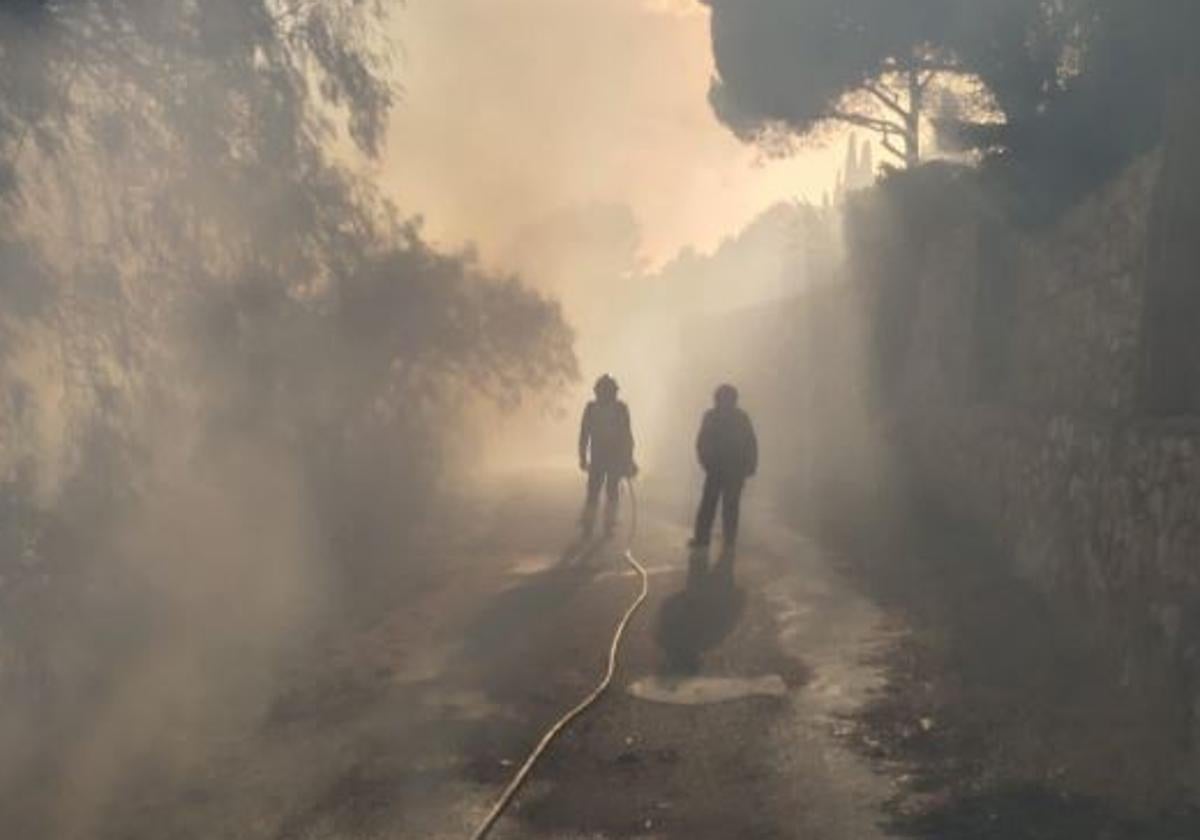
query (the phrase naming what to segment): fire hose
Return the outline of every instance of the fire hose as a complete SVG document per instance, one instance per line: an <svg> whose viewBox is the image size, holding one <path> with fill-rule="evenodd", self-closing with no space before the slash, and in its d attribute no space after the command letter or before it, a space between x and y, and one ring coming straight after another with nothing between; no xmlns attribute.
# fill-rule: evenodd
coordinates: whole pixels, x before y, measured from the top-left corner
<svg viewBox="0 0 1200 840"><path fill-rule="evenodd" d="M505 811L538 762L551 744L572 722L590 708L610 687L616 668L618 653L625 631L633 616L647 598L649 578L646 570L635 557L631 547L637 531L637 501L632 479L626 478L625 483L629 492L631 503L631 528L626 546L622 552L623 559L640 577L640 592L626 610L616 627L609 648L605 673L594 689L550 726L511 779L485 818L472 835L472 840L482 840Z"/></svg>

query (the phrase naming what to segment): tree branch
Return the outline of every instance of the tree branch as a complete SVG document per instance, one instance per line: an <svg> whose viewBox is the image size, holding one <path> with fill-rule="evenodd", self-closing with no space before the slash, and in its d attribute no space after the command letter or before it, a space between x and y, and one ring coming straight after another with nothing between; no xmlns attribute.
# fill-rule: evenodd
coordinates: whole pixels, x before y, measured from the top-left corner
<svg viewBox="0 0 1200 840"><path fill-rule="evenodd" d="M903 133L904 126L887 120L847 111L835 109L829 112L828 117L845 122L849 124L886 134L890 132Z"/></svg>
<svg viewBox="0 0 1200 840"><path fill-rule="evenodd" d="M908 111L904 109L899 100L874 83L870 82L864 82L863 88L885 106L903 120L907 119L909 115Z"/></svg>
<svg viewBox="0 0 1200 840"><path fill-rule="evenodd" d="M902 162L907 163L908 157L904 151L896 147L892 142L893 132L889 131L885 131L881 143L882 147L887 151L894 155ZM903 136L902 132L899 136Z"/></svg>
<svg viewBox="0 0 1200 840"><path fill-rule="evenodd" d="M885 59L880 66L888 73L907 72L909 69L934 73L946 72L951 73L963 73L964 69L961 63L941 59L913 57L902 61L894 58Z"/></svg>
<svg viewBox="0 0 1200 840"><path fill-rule="evenodd" d="M891 141L890 136L885 136L881 141L881 145L885 150L893 155L903 163L907 164L908 158L907 154L902 150L896 147Z"/></svg>

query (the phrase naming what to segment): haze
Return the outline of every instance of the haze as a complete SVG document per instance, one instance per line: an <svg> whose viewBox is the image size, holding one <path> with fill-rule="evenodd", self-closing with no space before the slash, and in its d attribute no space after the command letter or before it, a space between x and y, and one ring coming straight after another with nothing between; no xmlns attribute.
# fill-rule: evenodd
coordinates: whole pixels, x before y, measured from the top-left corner
<svg viewBox="0 0 1200 840"><path fill-rule="evenodd" d="M279 0L5 0L0 3L0 840L392 840L399 838L662 840L1179 840L1200 837L1200 165L1200 6L1193 0Z"/></svg>
<svg viewBox="0 0 1200 840"><path fill-rule="evenodd" d="M404 46L402 103L392 116L387 150L378 175L403 207L419 208L431 237L448 245L475 242L486 258L496 258L522 229L557 213L593 203L628 206L640 229L639 256L658 265L688 246L708 252L774 202L797 199L819 202L832 187L843 150L839 138L788 159L773 159L740 142L718 123L704 97L713 71L707 10L697 3L668 0L516 0L500 3L483 0L418 0L394 17L393 28Z"/></svg>

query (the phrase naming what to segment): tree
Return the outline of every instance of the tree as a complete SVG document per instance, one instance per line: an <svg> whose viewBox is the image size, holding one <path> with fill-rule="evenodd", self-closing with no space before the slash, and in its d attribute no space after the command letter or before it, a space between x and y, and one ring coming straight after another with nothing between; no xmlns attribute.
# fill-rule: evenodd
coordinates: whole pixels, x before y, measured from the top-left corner
<svg viewBox="0 0 1200 840"><path fill-rule="evenodd" d="M808 135L828 121L839 121L877 132L889 152L908 166L920 160L923 128L932 125L943 142L976 153L1005 169L1004 177L1022 193L1043 193L1047 207L1057 206L1099 182L1161 138L1168 83L1196 52L1189 40L1197 27L1200 7L1187 0L1166 0L1151 9L1135 0L704 0L712 9L712 38L717 73L709 93L716 113L740 138L786 149L792 137ZM953 100L972 91L966 102L930 117L931 89L937 87L940 100Z"/></svg>
<svg viewBox="0 0 1200 840"><path fill-rule="evenodd" d="M325 570L329 584L369 584L369 573L395 567L420 515L465 452L463 428L485 407L556 389L575 375L571 333L555 303L509 278L487 274L466 254L438 252L348 161L353 146L365 157L378 153L395 91L379 3L368 0L6 0L0 4L0 528L0 661L36 661L62 637L82 644L78 665L46 682L64 696L96 696L101 678L116 686L143 651L105 647L174 638L169 593L143 586L138 574L155 572L164 589L229 559L226 601L203 611L233 620L256 613L255 569ZM157 520L200 530L210 513L227 523L198 539L148 540ZM121 641L97 629L111 613L145 621ZM21 674L0 668L0 695ZM207 657L172 651L172 659L202 662ZM262 479L269 491L248 492L247 481Z"/></svg>
<svg viewBox="0 0 1200 840"><path fill-rule="evenodd" d="M70 417L83 428L102 420L131 436L138 404L151 389L188 382L201 366L232 354L220 386L204 391L207 420L219 417L218 401L239 393L244 402L228 411L280 408L268 395L285 379L293 396L337 387L343 421L384 401L396 412L417 415L435 387L444 397L463 388L507 398L571 375L570 337L553 304L502 278L488 277L463 256L437 253L422 240L418 224L406 220L329 151L344 137L368 157L378 153L395 91L380 5L370 0L160 0L17 0L0 5L0 174L0 347L0 392L15 373L2 354L31 353L33 339L57 343L40 351L65 360ZM319 419L303 410L274 418L280 427ZM324 347L321 360L310 359L295 329ZM252 369L265 379L238 391L229 384ZM219 330L207 339L223 346L201 346L204 326ZM353 306L364 321L357 330L347 324ZM335 361L354 374L338 378ZM36 399L24 422L36 422ZM439 424L419 426L433 436Z"/></svg>
<svg viewBox="0 0 1200 840"><path fill-rule="evenodd" d="M1163 140L1169 88L1194 60L1193 34L1200 23L1200 7L1188 0L1165 0L1152 8L1132 0L1024 0L1007 5L999 0L985 0L977 17L967 18L955 34L955 48L988 89L1004 119L985 124L965 120L951 127L962 146L979 151L988 177L1002 184L1004 192L1013 197L1020 222L1043 224Z"/></svg>
<svg viewBox="0 0 1200 840"><path fill-rule="evenodd" d="M712 38L717 71L709 96L717 115L743 139L769 142L790 135L805 135L826 121L839 121L877 133L882 147L906 166L915 165L921 158L922 120L930 87L944 73L962 73L961 65L943 45L953 6L952 0L705 0L712 9Z"/></svg>

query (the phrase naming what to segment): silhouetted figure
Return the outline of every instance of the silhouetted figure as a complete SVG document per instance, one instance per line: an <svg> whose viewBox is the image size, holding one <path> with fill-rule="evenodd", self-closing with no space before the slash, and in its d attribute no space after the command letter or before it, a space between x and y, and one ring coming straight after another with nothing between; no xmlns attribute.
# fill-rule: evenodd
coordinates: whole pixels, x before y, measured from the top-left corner
<svg viewBox="0 0 1200 840"><path fill-rule="evenodd" d="M581 519L581 526L585 536L590 536L594 527L601 489L605 490L605 533L611 533L615 525L619 499L619 484L622 478L636 474L636 466L633 459L634 444L628 407L617 398L618 385L612 377L606 374L598 379L594 386L595 400L588 403L582 418L578 447L580 468L588 474L586 501Z"/></svg>
<svg viewBox="0 0 1200 840"><path fill-rule="evenodd" d="M723 540L726 549L731 550L736 543L738 529L740 498L746 479L754 475L757 469L758 457L757 439L750 418L737 404L738 392L732 385L723 384L715 390L713 408L705 413L696 444L699 461L707 473L691 546L699 547L709 546L718 501L722 509Z"/></svg>

